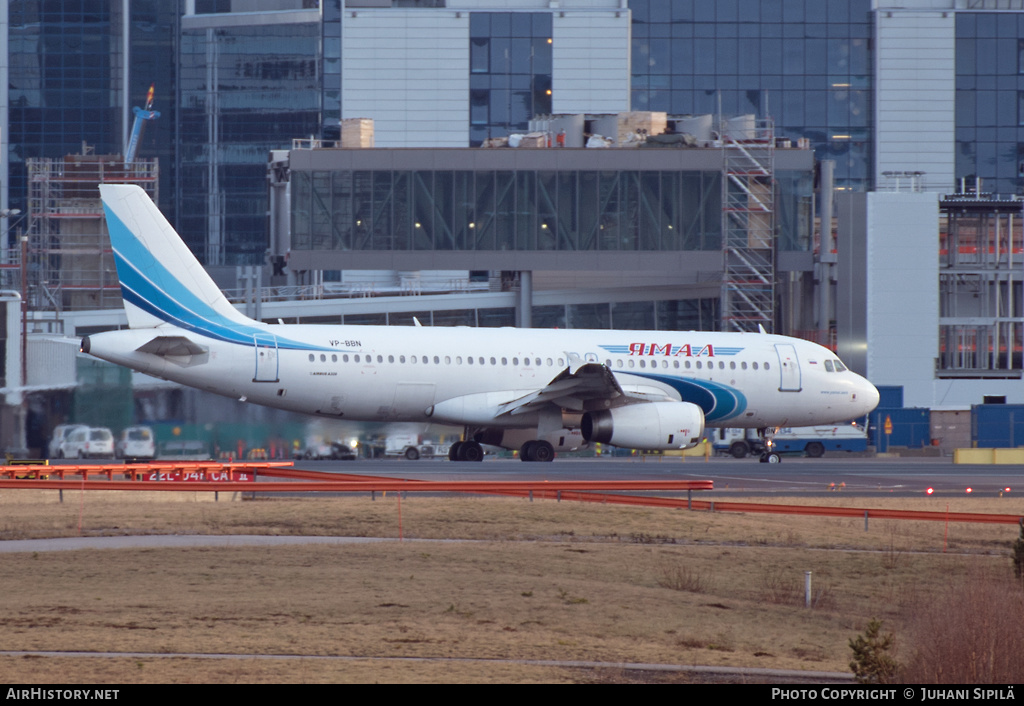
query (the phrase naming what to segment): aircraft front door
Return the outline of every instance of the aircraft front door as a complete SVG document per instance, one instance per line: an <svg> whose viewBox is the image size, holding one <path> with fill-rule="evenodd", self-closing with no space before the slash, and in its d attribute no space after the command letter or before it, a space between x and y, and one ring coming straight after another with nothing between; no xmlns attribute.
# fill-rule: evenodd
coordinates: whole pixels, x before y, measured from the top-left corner
<svg viewBox="0 0 1024 706"><path fill-rule="evenodd" d="M776 344L775 347L778 355L780 367L780 391L794 391L799 392L802 387L801 373L798 359L795 347L791 344Z"/></svg>
<svg viewBox="0 0 1024 706"><path fill-rule="evenodd" d="M255 365L255 371L253 382L279 382L279 372L278 349L275 335L264 333L256 333L254 337Z"/></svg>

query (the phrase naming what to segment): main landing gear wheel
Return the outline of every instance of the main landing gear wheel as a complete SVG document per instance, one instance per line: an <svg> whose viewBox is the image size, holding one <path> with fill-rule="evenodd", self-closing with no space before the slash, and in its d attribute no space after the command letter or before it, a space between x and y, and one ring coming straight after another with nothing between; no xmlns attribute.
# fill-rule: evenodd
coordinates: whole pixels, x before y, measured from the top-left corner
<svg viewBox="0 0 1024 706"><path fill-rule="evenodd" d="M469 462L479 462L483 460L484 454L483 450L480 444L474 441L460 441L454 443L450 448L448 456L450 461Z"/></svg>
<svg viewBox="0 0 1024 706"><path fill-rule="evenodd" d="M781 458L780 454L773 452L762 455L759 459L761 463L767 463L776 464L781 463Z"/></svg>
<svg viewBox="0 0 1024 706"><path fill-rule="evenodd" d="M552 444L544 440L532 440L526 442L520 451L520 459L525 462L549 462L553 461L555 453Z"/></svg>
<svg viewBox="0 0 1024 706"><path fill-rule="evenodd" d="M729 451L730 455L737 459L741 459L746 457L750 451L748 444L743 441L732 442Z"/></svg>
<svg viewBox="0 0 1024 706"><path fill-rule="evenodd" d="M474 441L464 441L458 449L458 460L468 462L481 462L484 457L484 452L480 444Z"/></svg>

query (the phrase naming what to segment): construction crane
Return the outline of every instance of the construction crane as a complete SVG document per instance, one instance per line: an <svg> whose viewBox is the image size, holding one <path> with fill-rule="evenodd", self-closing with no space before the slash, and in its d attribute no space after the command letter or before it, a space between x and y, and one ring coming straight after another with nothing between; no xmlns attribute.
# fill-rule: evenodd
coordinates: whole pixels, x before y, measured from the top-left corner
<svg viewBox="0 0 1024 706"><path fill-rule="evenodd" d="M129 140L124 152L124 160L126 164L130 163L134 161L136 151L146 122L160 117L160 112L151 110L154 93L154 84L151 85L147 93L145 108L133 107L133 111L135 118Z"/></svg>

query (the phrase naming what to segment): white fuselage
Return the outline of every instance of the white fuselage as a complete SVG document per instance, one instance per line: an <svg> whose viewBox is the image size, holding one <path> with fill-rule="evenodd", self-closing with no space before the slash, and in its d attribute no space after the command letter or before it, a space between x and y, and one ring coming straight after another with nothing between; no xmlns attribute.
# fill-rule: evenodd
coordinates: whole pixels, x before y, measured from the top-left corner
<svg viewBox="0 0 1024 706"><path fill-rule="evenodd" d="M861 376L825 361L838 361L830 350L803 340L764 334L699 332L448 328L308 325L264 325L253 344L227 342L170 326L101 333L87 337L90 354L158 377L267 406L323 416L366 421L414 421L521 428L537 426L537 414L490 417L497 406L545 387L575 358L606 365L623 390L653 399L684 400L702 407L707 426L752 427L800 426L845 421L865 414L877 405L878 391ZM179 355L159 355L136 350L157 336L186 337L208 352Z"/></svg>

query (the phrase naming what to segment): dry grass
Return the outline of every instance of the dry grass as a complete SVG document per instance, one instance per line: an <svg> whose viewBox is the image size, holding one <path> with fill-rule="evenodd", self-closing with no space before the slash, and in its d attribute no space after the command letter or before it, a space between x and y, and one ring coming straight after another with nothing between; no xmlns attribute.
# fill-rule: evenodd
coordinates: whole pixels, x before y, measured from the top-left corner
<svg viewBox="0 0 1024 706"><path fill-rule="evenodd" d="M1018 532L1016 526L950 525L948 543L960 553L942 553L944 526L936 522L873 523L865 533L863 520L725 514L487 498L428 499L411 496L400 503L404 537L472 539L476 542L314 546L83 551L4 555L0 589L9 600L0 618L0 645L7 650L63 650L315 655L509 660L578 660L726 665L848 672L849 640L873 617L894 621L905 607L942 593L952 580L979 570L1009 572L1009 547ZM399 531L396 496L242 502L171 502L169 497L70 497L61 505L50 491L0 492L0 538L75 536L80 520L83 534L192 533L310 534L396 537ZM254 660L0 658L0 677L10 682L326 682L579 681L577 672L498 662L377 662L353 660ZM957 511L1013 512L1008 501L976 498ZM803 609L803 572L813 571L816 608ZM891 500L891 506L926 508L927 500Z"/></svg>
<svg viewBox="0 0 1024 706"><path fill-rule="evenodd" d="M873 520L865 533L863 519L697 512L563 502L459 497L440 499L410 495L401 504L402 531L405 537L447 539L521 540L526 539L607 539L645 544L692 542L732 542L758 546L865 549L906 554L916 551L942 551L945 542L949 551L1005 552L1015 537L1005 526L951 523L947 530L942 522L903 522ZM64 502L59 504L57 491L0 491L0 539L76 536L89 535L188 533L399 537L400 510L394 493L372 502L368 496L325 499L280 499L232 502L221 495L221 502L212 502L211 494L173 493L64 492ZM913 498L862 499L837 495L824 498L770 498L751 502L943 511L948 503L951 512L1024 513L1019 500L1008 498L957 498L951 501Z"/></svg>
<svg viewBox="0 0 1024 706"><path fill-rule="evenodd" d="M271 684L323 683L352 684L375 683L405 684L438 682L455 683L572 683L578 681L572 670L543 666L497 663L483 665L479 663L359 660L281 659L240 658L236 659L142 658L83 659L27 657L0 657L0 674L17 675L20 684L77 683L106 684ZM63 675L74 675L66 680Z"/></svg>
<svg viewBox="0 0 1024 706"><path fill-rule="evenodd" d="M1004 572L977 569L962 581L952 583L927 603L913 606L903 617L905 644L902 653L903 668L900 677L905 683L990 684L1021 683L1024 677L1024 591L1020 581L1006 576Z"/></svg>

